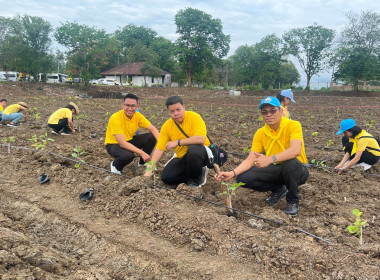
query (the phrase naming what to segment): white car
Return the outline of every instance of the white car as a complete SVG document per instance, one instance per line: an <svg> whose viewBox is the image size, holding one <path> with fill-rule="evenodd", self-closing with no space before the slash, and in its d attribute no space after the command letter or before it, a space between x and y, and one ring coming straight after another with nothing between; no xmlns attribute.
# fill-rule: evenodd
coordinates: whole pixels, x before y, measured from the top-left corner
<svg viewBox="0 0 380 280"><path fill-rule="evenodd" d="M119 85L119 83L112 79L99 79L99 80L98 84L109 85ZM100 81L101 80L103 81Z"/></svg>
<svg viewBox="0 0 380 280"><path fill-rule="evenodd" d="M6 81L6 77L1 73L0 74L0 81Z"/></svg>

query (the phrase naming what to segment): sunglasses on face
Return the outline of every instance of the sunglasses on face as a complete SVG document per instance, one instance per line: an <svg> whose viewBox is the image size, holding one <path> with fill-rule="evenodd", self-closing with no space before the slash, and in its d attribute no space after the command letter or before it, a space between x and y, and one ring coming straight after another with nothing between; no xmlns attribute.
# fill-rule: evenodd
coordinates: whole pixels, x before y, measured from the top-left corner
<svg viewBox="0 0 380 280"><path fill-rule="evenodd" d="M277 109L271 109L269 110L262 110L261 113L264 117L265 116L269 114L273 115L279 110Z"/></svg>

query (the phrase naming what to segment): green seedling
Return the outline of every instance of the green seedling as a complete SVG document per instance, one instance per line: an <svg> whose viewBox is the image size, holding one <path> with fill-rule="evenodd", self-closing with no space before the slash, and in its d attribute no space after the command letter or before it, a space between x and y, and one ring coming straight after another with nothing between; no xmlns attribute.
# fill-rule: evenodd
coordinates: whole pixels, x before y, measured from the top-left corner
<svg viewBox="0 0 380 280"><path fill-rule="evenodd" d="M362 245L363 243L362 234L364 225L365 226L367 222L368 221L362 221L360 218L362 214L362 212L357 209L353 209L352 213L356 216L356 220L353 224L348 226L347 228L349 232L349 233L359 236L359 245Z"/></svg>
<svg viewBox="0 0 380 280"><path fill-rule="evenodd" d="M10 138L4 137L1 141L5 144L7 144L8 148L8 153L10 153L10 143L8 143L8 141L13 143L15 142L15 138L12 136L8 137Z"/></svg>
<svg viewBox="0 0 380 280"><path fill-rule="evenodd" d="M263 121L263 117L261 115L256 119L259 121Z"/></svg>
<svg viewBox="0 0 380 280"><path fill-rule="evenodd" d="M248 129L248 124L246 123L242 123L241 126L242 128L247 129Z"/></svg>
<svg viewBox="0 0 380 280"><path fill-rule="evenodd" d="M249 153L250 151L249 147L244 147L243 150L244 153Z"/></svg>
<svg viewBox="0 0 380 280"><path fill-rule="evenodd" d="M106 116L109 116L110 114L110 112L106 112Z"/></svg>
<svg viewBox="0 0 380 280"><path fill-rule="evenodd" d="M154 161L149 161L151 162L148 162L144 164L146 167L146 172L151 172L153 177L153 184L156 185L156 179L157 179L160 177L155 174L157 170L157 169L156 165Z"/></svg>
<svg viewBox="0 0 380 280"><path fill-rule="evenodd" d="M42 113L35 113L35 119L39 119L41 114Z"/></svg>
<svg viewBox="0 0 380 280"><path fill-rule="evenodd" d="M313 132L312 135L313 136L315 137L318 136L318 132L316 131L317 132Z"/></svg>
<svg viewBox="0 0 380 280"><path fill-rule="evenodd" d="M35 133L31 138L27 139L33 143L31 146L38 150L39 149L44 150L49 141L54 142L54 139L50 138L47 136L47 132L46 132L38 137L37 137Z"/></svg>
<svg viewBox="0 0 380 280"><path fill-rule="evenodd" d="M241 138L240 137L242 136L242 132L240 130L237 135L237 137Z"/></svg>
<svg viewBox="0 0 380 280"><path fill-rule="evenodd" d="M374 120L371 120L366 122L366 126L369 128L372 128L374 126L375 122Z"/></svg>
<svg viewBox="0 0 380 280"><path fill-rule="evenodd" d="M326 147L332 147L330 146L334 145L334 143L330 138L326 144Z"/></svg>
<svg viewBox="0 0 380 280"><path fill-rule="evenodd" d="M79 160L79 162L75 164L75 168L77 168L77 170L80 166L80 164L85 162L84 160L80 158L84 153L82 148L79 145L78 147L73 149L74 153L72 153L72 157L73 157Z"/></svg>
<svg viewBox="0 0 380 280"><path fill-rule="evenodd" d="M232 208L232 196L234 196L237 194L235 193L237 188L243 185L245 185L246 184L241 182L237 183L231 183L221 182L221 185L224 186L225 190L225 191L221 193L224 195L226 195L227 206L230 208ZM231 209L230 211L232 211Z"/></svg>

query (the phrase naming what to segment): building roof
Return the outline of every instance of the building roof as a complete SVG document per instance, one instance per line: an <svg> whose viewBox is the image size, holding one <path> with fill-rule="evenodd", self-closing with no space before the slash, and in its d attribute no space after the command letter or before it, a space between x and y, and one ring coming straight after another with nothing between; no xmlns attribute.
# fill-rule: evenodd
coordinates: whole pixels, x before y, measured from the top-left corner
<svg viewBox="0 0 380 280"><path fill-rule="evenodd" d="M136 75L141 76L142 74L140 70L142 66L143 66L145 62L136 62L134 63L130 63L124 64L108 70L101 73L101 75ZM162 70L161 71L160 75L163 75L170 74L169 72Z"/></svg>

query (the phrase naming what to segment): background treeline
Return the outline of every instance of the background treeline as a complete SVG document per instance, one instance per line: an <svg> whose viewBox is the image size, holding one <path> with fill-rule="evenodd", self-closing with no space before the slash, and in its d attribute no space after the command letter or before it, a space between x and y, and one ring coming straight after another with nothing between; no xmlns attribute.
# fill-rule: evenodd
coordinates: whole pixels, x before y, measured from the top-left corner
<svg viewBox="0 0 380 280"><path fill-rule="evenodd" d="M346 13L347 23L339 34L316 23L308 27L291 29L280 37L271 33L254 45L245 45L238 47L234 54L225 59L229 51L230 36L223 33L222 21L197 9L187 8L178 12L175 17L178 39L173 42L161 36L155 31L146 27L129 24L109 34L105 30L73 22L62 23L60 27L53 29L50 23L42 18L27 15L10 18L0 17L0 66L3 70L25 72L37 77L38 73L57 72L64 72L72 77L80 77L85 81L100 77L101 72L125 63L136 62L145 62L144 71L147 75L157 76L160 68L174 74L173 80L182 85L199 84L206 87L218 85L223 87L232 86L247 87L257 89L286 88L299 83L300 75L292 61L296 62L305 74L309 89L311 77L326 70L332 71L332 77L335 82L341 82L358 87L359 83L365 81L374 85L380 81L380 14L372 11L362 11L359 15L352 12ZM65 52L57 51L53 54L52 47L55 42L65 47Z"/></svg>

